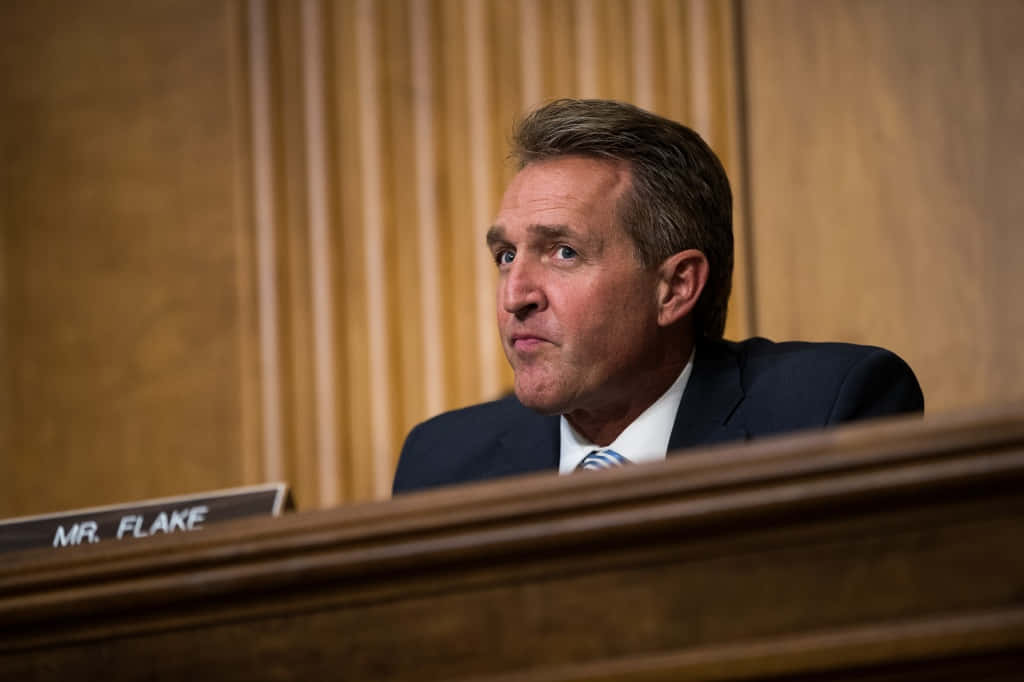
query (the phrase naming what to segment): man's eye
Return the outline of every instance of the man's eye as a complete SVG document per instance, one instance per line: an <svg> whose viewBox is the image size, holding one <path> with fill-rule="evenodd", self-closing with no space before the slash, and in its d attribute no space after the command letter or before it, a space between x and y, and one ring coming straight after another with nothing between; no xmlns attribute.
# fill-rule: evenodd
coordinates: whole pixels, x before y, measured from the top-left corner
<svg viewBox="0 0 1024 682"><path fill-rule="evenodd" d="M514 259L514 251L507 249L505 249L500 251L495 254L495 260L498 265L506 265L511 263Z"/></svg>
<svg viewBox="0 0 1024 682"><path fill-rule="evenodd" d="M557 248L556 253L559 258L564 259L573 259L578 255L576 251L568 246L562 245Z"/></svg>

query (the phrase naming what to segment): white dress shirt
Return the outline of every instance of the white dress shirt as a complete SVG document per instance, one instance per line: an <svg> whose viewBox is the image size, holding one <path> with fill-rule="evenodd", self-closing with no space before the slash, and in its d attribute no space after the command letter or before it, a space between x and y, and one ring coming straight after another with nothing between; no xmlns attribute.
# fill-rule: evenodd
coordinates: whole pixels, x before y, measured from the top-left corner
<svg viewBox="0 0 1024 682"><path fill-rule="evenodd" d="M683 394L692 370L694 355L692 352L689 360L673 384L650 406L625 428L611 444L603 447L591 443L577 433L563 414L560 419L560 451L559 474L572 473L585 456L594 450L605 449L614 450L634 463L660 461L666 458L669 440Z"/></svg>

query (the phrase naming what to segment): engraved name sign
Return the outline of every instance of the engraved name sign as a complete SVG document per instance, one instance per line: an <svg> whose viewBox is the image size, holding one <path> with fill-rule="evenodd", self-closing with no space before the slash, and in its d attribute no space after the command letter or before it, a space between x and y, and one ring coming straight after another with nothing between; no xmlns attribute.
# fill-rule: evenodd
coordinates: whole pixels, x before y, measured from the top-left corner
<svg viewBox="0 0 1024 682"><path fill-rule="evenodd" d="M259 515L279 515L290 501L285 483L273 483L196 494L5 520L0 522L0 552L47 547L56 548L181 532L197 531L212 523Z"/></svg>

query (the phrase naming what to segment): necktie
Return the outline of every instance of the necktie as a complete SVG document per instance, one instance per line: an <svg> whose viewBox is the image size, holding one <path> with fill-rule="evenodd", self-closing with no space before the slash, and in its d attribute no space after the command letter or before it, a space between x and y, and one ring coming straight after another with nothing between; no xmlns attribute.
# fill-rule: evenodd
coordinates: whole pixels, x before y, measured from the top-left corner
<svg viewBox="0 0 1024 682"><path fill-rule="evenodd" d="M595 450L587 454L576 467L576 471L609 469L631 463L630 460L613 450L607 449Z"/></svg>

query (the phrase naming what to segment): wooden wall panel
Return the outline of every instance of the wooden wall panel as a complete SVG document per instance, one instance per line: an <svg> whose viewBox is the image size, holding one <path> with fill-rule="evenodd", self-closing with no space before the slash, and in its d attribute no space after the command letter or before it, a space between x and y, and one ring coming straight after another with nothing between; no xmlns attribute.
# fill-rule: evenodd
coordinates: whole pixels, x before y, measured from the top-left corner
<svg viewBox="0 0 1024 682"><path fill-rule="evenodd" d="M1024 282L1024 235L1019 226L1024 209L1024 145L1020 133L1024 112L1024 42L1024 4L1017 2L925 1L892 3L827 1L746 2L743 8L747 74L757 332L771 337L845 340L885 345L904 355L920 376L929 411L1024 397L1024 356L1017 348L1024 331L1024 308L1015 297Z"/></svg>
<svg viewBox="0 0 1024 682"><path fill-rule="evenodd" d="M85 2L9 2L0 7L0 169L4 200L0 208L4 286L2 371L5 414L0 461L0 517L234 485L255 473L246 459L255 453L246 449L241 351L247 333L240 282L239 130L245 129L238 108L242 65L234 42L235 5L219 1L126 3L92 0Z"/></svg>
<svg viewBox="0 0 1024 682"><path fill-rule="evenodd" d="M495 272L482 238L513 170L505 146L515 117L548 98L584 95L630 99L702 130L732 172L738 168L731 4L712 0L521 0L260 0L124 3L94 0L71 5L22 1L2 6L0 103L11 118L2 128L6 201L0 213L0 313L4 316L0 445L16 454L3 458L0 472L15 483L0 516L281 478L290 482L303 509L387 496L401 441L413 424L446 409L497 397L512 386L493 321ZM741 287L734 301L729 333L741 336L749 326Z"/></svg>

